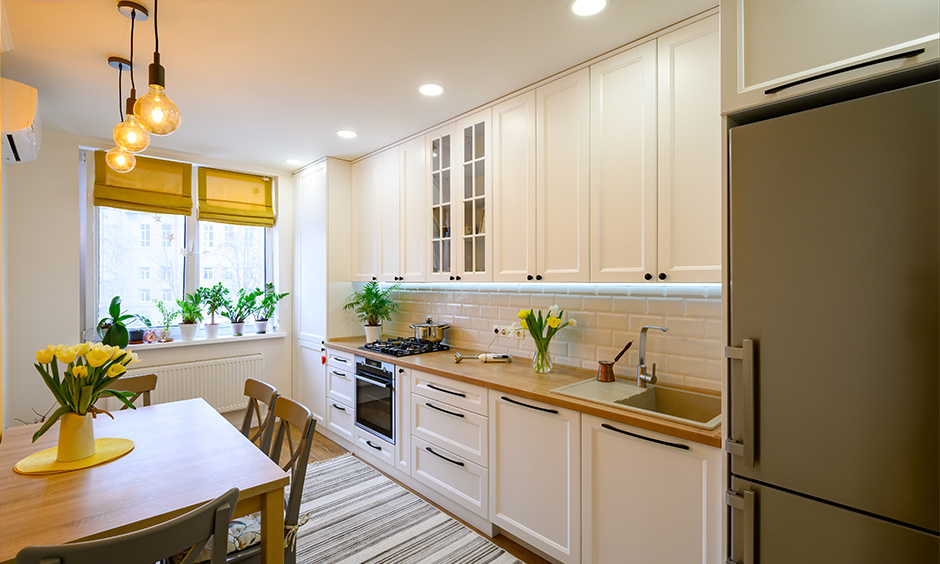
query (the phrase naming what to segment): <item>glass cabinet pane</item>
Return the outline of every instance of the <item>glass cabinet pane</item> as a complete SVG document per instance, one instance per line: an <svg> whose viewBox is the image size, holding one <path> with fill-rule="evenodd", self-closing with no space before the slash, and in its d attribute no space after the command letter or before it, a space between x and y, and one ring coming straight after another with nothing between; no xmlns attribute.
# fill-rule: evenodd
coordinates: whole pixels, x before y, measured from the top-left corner
<svg viewBox="0 0 940 564"><path fill-rule="evenodd" d="M473 160L473 127L466 127L464 130L464 162L469 162Z"/></svg>
<svg viewBox="0 0 940 564"><path fill-rule="evenodd" d="M474 144L475 148L474 159L480 159L484 157L484 153L485 145L484 141L485 125L484 121L474 125L474 135L475 139Z"/></svg>
<svg viewBox="0 0 940 564"><path fill-rule="evenodd" d="M450 230L451 224L451 215L450 213L451 209L451 205L445 205L441 207L441 237L445 239L449 238L451 234Z"/></svg>
<svg viewBox="0 0 940 564"><path fill-rule="evenodd" d="M436 172L432 174L432 205L440 205L440 172Z"/></svg>
<svg viewBox="0 0 940 564"><path fill-rule="evenodd" d="M441 169L449 169L451 165L450 152L450 135L446 135L441 138Z"/></svg>
<svg viewBox="0 0 940 564"><path fill-rule="evenodd" d="M482 159L475 163L475 176L474 180L475 190L473 195L480 197L485 196L485 184L484 177L485 163Z"/></svg>
<svg viewBox="0 0 940 564"><path fill-rule="evenodd" d="M440 139L433 139L432 142L432 171L439 171L441 167L440 166Z"/></svg>
<svg viewBox="0 0 940 564"><path fill-rule="evenodd" d="M473 200L465 200L463 204L463 235L473 235L473 223L474 219L473 214Z"/></svg>
<svg viewBox="0 0 940 564"><path fill-rule="evenodd" d="M468 163L464 165L464 199L473 197L473 187L474 183L473 174L473 164Z"/></svg>
<svg viewBox="0 0 940 564"><path fill-rule="evenodd" d="M441 174L441 203L446 204L451 201L450 185L451 179L451 173L449 169L444 169Z"/></svg>
<svg viewBox="0 0 940 564"><path fill-rule="evenodd" d="M475 212L473 217L474 225L474 233L478 235L485 233L485 225L484 221L485 217L485 199L481 198L475 199Z"/></svg>

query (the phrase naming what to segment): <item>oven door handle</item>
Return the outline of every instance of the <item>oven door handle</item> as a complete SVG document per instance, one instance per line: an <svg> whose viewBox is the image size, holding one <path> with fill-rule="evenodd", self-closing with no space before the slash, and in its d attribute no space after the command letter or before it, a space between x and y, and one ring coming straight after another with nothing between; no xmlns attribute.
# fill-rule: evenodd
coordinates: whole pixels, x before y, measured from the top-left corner
<svg viewBox="0 0 940 564"><path fill-rule="evenodd" d="M357 373L355 376L356 379L365 381L373 385L387 389L393 388L393 385L391 383L383 382L369 378Z"/></svg>

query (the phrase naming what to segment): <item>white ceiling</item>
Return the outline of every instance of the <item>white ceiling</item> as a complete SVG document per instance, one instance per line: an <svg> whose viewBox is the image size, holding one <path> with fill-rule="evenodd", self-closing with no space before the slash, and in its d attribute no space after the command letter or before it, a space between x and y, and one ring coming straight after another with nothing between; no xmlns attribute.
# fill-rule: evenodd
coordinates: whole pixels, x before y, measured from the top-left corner
<svg viewBox="0 0 940 564"><path fill-rule="evenodd" d="M607 10L588 18L572 15L565 0L165 0L159 4L160 53L166 70L167 94L179 105L183 118L181 128L170 136L152 138L151 147L283 170L299 168L285 163L287 157L310 163L324 156L356 158L714 6L715 0L609 0ZM13 46L0 60L2 76L37 87L44 128L107 140L119 120L118 75L106 62L109 55L129 56L130 20L117 12L117 0L3 0ZM135 63L138 97L147 91L147 67L153 55L153 0L142 0L152 17L136 27ZM418 94L418 85L428 81L442 83L448 90L436 99ZM339 139L334 132L347 127L360 133L354 140Z"/></svg>

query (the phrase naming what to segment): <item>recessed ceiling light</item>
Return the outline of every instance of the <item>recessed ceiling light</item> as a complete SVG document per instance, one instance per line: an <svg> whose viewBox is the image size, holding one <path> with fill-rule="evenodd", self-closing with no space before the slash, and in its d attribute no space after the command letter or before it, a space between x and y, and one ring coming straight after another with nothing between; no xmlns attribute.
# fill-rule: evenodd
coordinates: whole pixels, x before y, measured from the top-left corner
<svg viewBox="0 0 940 564"><path fill-rule="evenodd" d="M343 129L341 130L337 130L336 133L339 137L349 139L357 137L358 133L354 131L350 130Z"/></svg>
<svg viewBox="0 0 940 564"><path fill-rule="evenodd" d="M300 165L304 162L302 160L294 158L289 158L285 160L286 163L292 165Z"/></svg>
<svg viewBox="0 0 940 564"><path fill-rule="evenodd" d="M432 83L427 83L419 86L419 92L427 96L438 96L444 92L444 87L438 84Z"/></svg>
<svg viewBox="0 0 940 564"><path fill-rule="evenodd" d="M571 9L576 15L583 16L590 16L598 13L604 9L606 5L606 0L574 0L571 5Z"/></svg>

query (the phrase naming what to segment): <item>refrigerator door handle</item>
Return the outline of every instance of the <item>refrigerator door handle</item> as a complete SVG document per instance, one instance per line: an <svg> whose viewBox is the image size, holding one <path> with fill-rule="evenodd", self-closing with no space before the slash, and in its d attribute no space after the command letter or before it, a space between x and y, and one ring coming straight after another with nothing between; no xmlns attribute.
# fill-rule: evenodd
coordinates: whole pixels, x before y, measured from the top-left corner
<svg viewBox="0 0 940 564"><path fill-rule="evenodd" d="M738 427L741 431L741 441L736 440L732 437L726 438L726 449L733 456L743 457L745 466L753 468L755 457L755 384L754 343L753 339L743 339L741 348L729 346L725 348L725 357L734 360L741 360L743 364L742 369L743 381L740 388L740 395L736 394L736 388L734 378L731 382L732 398L743 405L743 421L736 423L732 417L731 435Z"/></svg>
<svg viewBox="0 0 940 564"><path fill-rule="evenodd" d="M726 493L726 504L735 509L743 511L743 528L742 534L743 548L743 559L740 563L729 559L726 564L757 564L756 555L756 532L755 528L756 506L756 493L750 490L746 490L740 495L729 489Z"/></svg>

